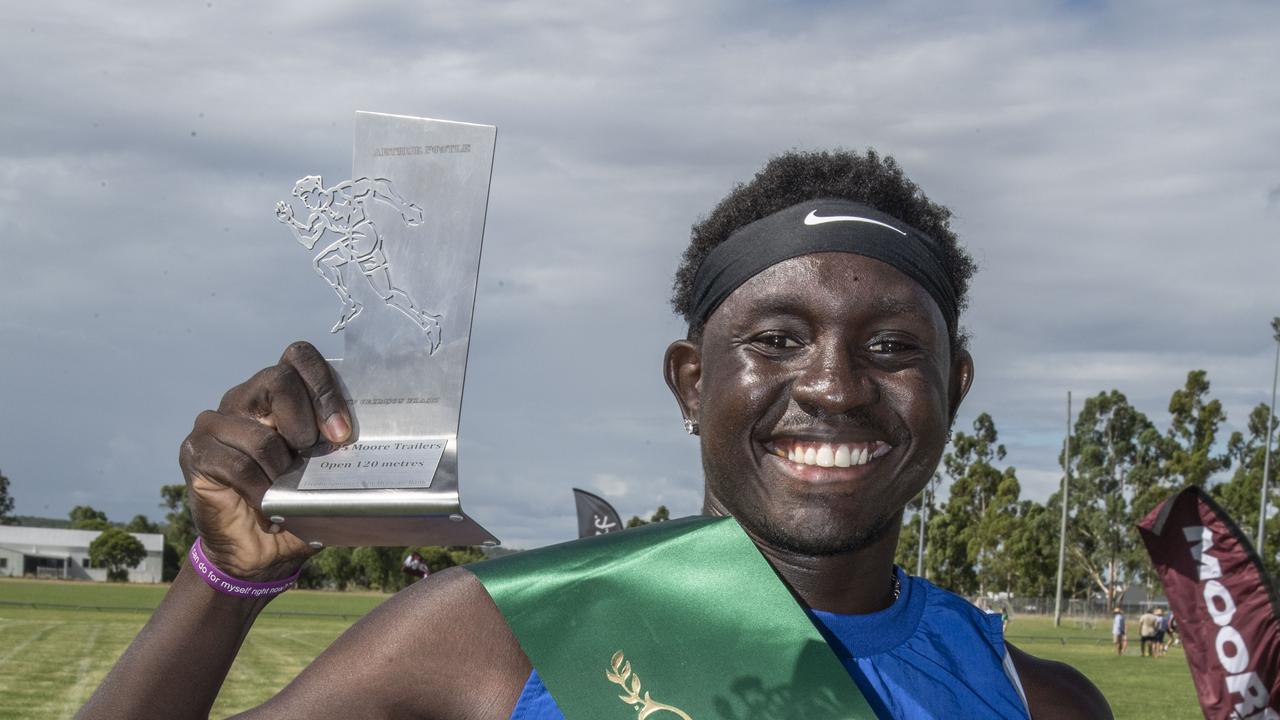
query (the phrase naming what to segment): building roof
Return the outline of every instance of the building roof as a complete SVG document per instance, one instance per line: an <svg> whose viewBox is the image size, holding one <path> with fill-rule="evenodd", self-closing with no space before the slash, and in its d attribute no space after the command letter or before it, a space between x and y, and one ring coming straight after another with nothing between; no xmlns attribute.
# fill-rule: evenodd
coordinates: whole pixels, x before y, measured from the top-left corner
<svg viewBox="0 0 1280 720"><path fill-rule="evenodd" d="M39 552L38 548L47 547L88 548L91 542L99 535L101 531L17 526L0 526L0 545L19 551L29 548L34 552ZM164 535L151 533L129 533L140 541L148 552L162 552L164 543Z"/></svg>

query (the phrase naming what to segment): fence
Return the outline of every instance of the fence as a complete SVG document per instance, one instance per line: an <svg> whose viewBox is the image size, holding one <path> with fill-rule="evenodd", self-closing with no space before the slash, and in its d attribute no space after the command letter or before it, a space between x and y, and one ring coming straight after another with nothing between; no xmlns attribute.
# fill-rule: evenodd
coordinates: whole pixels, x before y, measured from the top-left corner
<svg viewBox="0 0 1280 720"><path fill-rule="evenodd" d="M1092 597L1087 599L1079 598L1063 598L1062 605L1063 622L1080 628L1109 627L1114 608L1108 605L1104 597ZM1039 615L1050 616L1054 615L1055 597L1025 597L996 594L987 598L969 598L976 606L996 613L1006 609L1013 615ZM1168 602L1162 597L1140 600L1132 599L1119 605L1128 618L1133 619L1154 608L1168 608Z"/></svg>

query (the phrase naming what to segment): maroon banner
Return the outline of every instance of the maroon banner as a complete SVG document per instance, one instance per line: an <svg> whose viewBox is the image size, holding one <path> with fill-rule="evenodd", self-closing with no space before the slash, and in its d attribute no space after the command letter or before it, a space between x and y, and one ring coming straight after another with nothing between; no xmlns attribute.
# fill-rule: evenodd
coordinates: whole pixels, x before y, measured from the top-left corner
<svg viewBox="0 0 1280 720"><path fill-rule="evenodd" d="M1176 622L1206 720L1280 720L1280 601L1250 541L1222 509L1196 486L1190 486L1162 503L1138 524L1140 533L1162 581Z"/></svg>

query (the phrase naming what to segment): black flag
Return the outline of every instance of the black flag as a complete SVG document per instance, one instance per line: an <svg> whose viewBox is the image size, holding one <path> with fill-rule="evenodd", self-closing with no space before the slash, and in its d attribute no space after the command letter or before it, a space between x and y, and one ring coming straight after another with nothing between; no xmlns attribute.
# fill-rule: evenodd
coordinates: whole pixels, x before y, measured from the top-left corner
<svg viewBox="0 0 1280 720"><path fill-rule="evenodd" d="M579 526L579 537L581 538L618 531L622 529L622 523L616 510L605 500L591 493L574 487L574 494Z"/></svg>

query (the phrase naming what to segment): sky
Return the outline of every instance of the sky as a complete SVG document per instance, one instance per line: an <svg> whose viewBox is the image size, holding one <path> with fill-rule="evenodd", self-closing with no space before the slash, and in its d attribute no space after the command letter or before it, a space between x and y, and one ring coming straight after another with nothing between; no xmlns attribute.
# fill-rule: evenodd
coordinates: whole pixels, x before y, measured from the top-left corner
<svg viewBox="0 0 1280 720"><path fill-rule="evenodd" d="M592 490L612 500L624 517L667 505L675 516L696 513L702 501L698 452L660 375L661 353L685 329L668 307L671 279L693 222L779 151L842 148L891 154L932 199L954 209L953 225L981 267L965 317L978 374L956 426L962 430L983 410L993 415L1028 499L1043 500L1056 488L1068 390L1077 400L1115 387L1164 428L1169 396L1191 369L1204 368L1229 417L1224 433L1243 428L1249 409L1269 399L1276 348L1268 324L1280 311L1276 282L1280 261L1280 7L1270 3L1064 2L689 3L213 2L27 3L8 7L0 37L0 262L0 462L20 514L62 517L75 505L92 505L116 520L161 515L159 486L183 480L175 459L195 416L301 338L339 356L342 343L328 332L338 307L304 252L274 220L273 207L303 174L348 177L354 111L367 110L497 125L498 136L461 424L460 458L463 507L511 547L532 547L574 537L572 486Z"/></svg>

